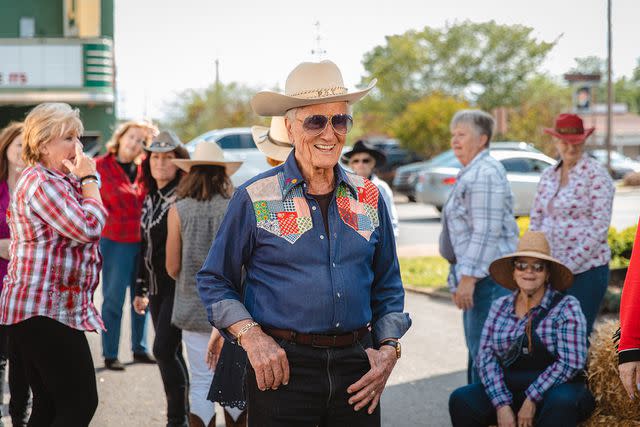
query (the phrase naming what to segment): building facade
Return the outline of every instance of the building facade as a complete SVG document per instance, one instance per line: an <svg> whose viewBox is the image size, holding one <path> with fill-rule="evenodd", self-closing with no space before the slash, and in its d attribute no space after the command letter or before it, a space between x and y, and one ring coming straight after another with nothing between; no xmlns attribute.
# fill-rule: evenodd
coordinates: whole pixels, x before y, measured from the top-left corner
<svg viewBox="0 0 640 427"><path fill-rule="evenodd" d="M114 22L114 0L0 0L0 128L12 120L23 120L30 109L41 102L65 102L79 109L85 129L83 140L86 150L95 153L111 135L116 121L115 100L115 70L113 48Z"/></svg>

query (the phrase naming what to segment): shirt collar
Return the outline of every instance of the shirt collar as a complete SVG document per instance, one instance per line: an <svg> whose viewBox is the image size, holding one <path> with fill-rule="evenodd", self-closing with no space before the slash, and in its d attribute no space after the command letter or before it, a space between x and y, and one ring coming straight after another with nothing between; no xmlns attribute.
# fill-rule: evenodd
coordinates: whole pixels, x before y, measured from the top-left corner
<svg viewBox="0 0 640 427"><path fill-rule="evenodd" d="M305 181L300 171L295 158L295 148L289 155L283 166L283 175L284 181L282 184L282 199L284 200L289 192L298 185L302 185ZM343 182L348 187L356 199L358 195L358 191L356 187L349 178L345 170L337 163L334 167L334 174L336 182L336 187L340 186Z"/></svg>
<svg viewBox="0 0 640 427"><path fill-rule="evenodd" d="M66 175L56 170L46 168L45 166L38 162L37 167L41 169L43 173L47 175L52 178L57 179L63 180L69 182L73 181L72 180L72 176L74 175L68 174L70 175Z"/></svg>
<svg viewBox="0 0 640 427"><path fill-rule="evenodd" d="M465 173L472 168L478 163L480 162L489 155L489 149L485 148L473 158L471 162L467 165L461 168L458 174L458 176L460 176Z"/></svg>
<svg viewBox="0 0 640 427"><path fill-rule="evenodd" d="M538 310L541 308L548 309L554 296L556 292L548 283L545 287L546 287L545 293L539 305L533 308ZM512 307L509 310L515 313L516 300L518 296L520 291L518 290L513 293L513 298L511 298L511 303Z"/></svg>
<svg viewBox="0 0 640 427"><path fill-rule="evenodd" d="M579 168L584 163L587 161L587 156L583 154L581 157L571 170L569 171L570 173ZM555 166L555 171L559 171L563 163L563 162L562 158Z"/></svg>

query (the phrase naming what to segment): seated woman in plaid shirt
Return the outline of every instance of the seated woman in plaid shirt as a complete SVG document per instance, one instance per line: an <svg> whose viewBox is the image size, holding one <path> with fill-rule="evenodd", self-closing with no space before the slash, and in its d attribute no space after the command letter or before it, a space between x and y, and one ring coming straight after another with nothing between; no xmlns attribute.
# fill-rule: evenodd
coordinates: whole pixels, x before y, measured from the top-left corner
<svg viewBox="0 0 640 427"><path fill-rule="evenodd" d="M11 238L9 266L0 298L0 324L7 325L13 350L22 363L33 394L33 406L29 426L88 426L98 405L94 367L85 332L104 330L103 322L92 300L98 283L102 258L99 251L99 241L107 216L100 194L95 162L83 152L79 137L83 131L78 110L62 103L45 103L37 106L27 116L24 123L22 157L27 165L16 185L7 215Z"/></svg>
<svg viewBox="0 0 640 427"><path fill-rule="evenodd" d="M575 426L589 416L595 407L594 398L586 387L582 373L587 356L586 337L586 321L577 298L563 293L572 285L573 275L569 269L551 256L548 242L542 232L528 231L520 240L517 252L495 260L488 269L495 282L514 292L494 302L483 329L480 349L476 360L482 384L473 384L455 390L450 397L449 408L453 426L487 426L491 425L527 427L534 426Z"/></svg>

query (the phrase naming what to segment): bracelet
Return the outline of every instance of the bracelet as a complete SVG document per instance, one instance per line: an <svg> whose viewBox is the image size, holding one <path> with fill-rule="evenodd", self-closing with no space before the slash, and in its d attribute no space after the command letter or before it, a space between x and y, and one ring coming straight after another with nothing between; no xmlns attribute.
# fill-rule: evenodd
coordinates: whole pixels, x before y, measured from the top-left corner
<svg viewBox="0 0 640 427"><path fill-rule="evenodd" d="M80 178L80 182L82 183L84 181L89 179L93 179L97 181L98 179L99 178L95 175L91 174Z"/></svg>
<svg viewBox="0 0 640 427"><path fill-rule="evenodd" d="M249 323L245 325L244 325L238 333L236 337L238 344L242 347L241 341L241 337L251 329L256 326L260 326L257 322L253 321Z"/></svg>
<svg viewBox="0 0 640 427"><path fill-rule="evenodd" d="M98 184L99 184L98 180L96 179L88 179L86 180L82 180L81 182L81 186L83 187L87 184L93 183Z"/></svg>

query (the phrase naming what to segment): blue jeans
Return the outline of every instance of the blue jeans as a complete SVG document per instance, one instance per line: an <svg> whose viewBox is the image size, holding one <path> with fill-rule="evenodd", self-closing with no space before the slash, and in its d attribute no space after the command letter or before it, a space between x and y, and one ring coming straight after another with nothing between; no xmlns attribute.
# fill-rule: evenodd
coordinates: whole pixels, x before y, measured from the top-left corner
<svg viewBox="0 0 640 427"><path fill-rule="evenodd" d="M463 311L463 323L465 338L468 350L468 362L467 379L469 384L479 383L480 379L477 370L473 364L479 349L482 330L486 319L493 301L500 297L510 294L510 291L494 282L490 277L485 277L477 282L475 288L473 298L473 307L469 310Z"/></svg>
<svg viewBox="0 0 640 427"><path fill-rule="evenodd" d="M580 303L584 315L585 315L587 327L587 337L589 337L593 328L594 323L599 312L601 304L606 292L609 280L609 265L606 264L575 275L573 285L565 292L577 298Z"/></svg>
<svg viewBox="0 0 640 427"><path fill-rule="evenodd" d="M542 402L536 405L535 427L554 427L558 426L567 427L575 426L580 422L588 418L595 408L595 400L584 383L564 383L552 387L544 394ZM449 411L453 427L475 427L488 426L497 424L496 415L496 410L493 406L482 384L472 384L457 389L451 395L449 401ZM525 399L524 392L513 393L513 402L511 406L516 416Z"/></svg>
<svg viewBox="0 0 640 427"><path fill-rule="evenodd" d="M102 334L103 358L108 359L114 359L118 357L122 314L126 290L130 290L131 303L135 297L135 284L140 253L140 243L120 243L103 237L100 242L100 249L103 257L102 280L103 301L102 310L102 315L106 330ZM131 304L131 328L132 349L133 353L147 353L147 342L146 329L147 313L140 315L135 312Z"/></svg>

